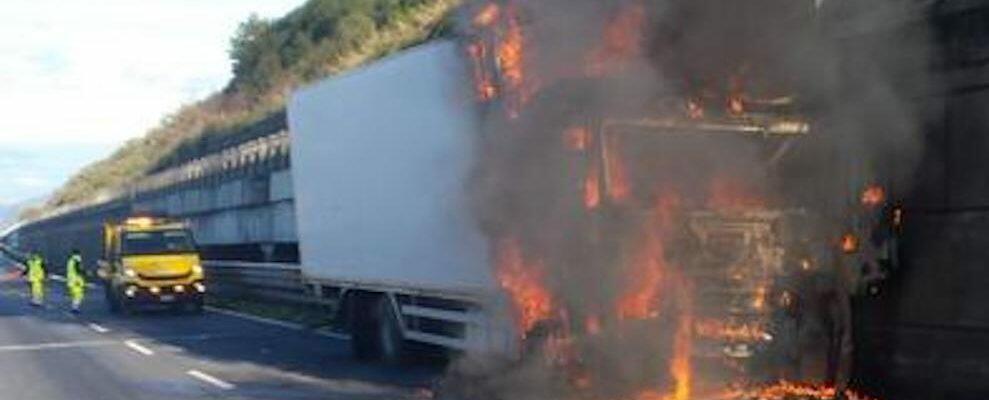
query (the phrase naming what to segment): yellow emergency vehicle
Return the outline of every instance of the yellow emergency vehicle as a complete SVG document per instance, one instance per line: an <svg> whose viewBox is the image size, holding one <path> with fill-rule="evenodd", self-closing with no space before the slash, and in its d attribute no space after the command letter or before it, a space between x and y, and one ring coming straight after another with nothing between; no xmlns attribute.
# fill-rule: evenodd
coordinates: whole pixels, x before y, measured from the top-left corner
<svg viewBox="0 0 989 400"><path fill-rule="evenodd" d="M112 312L129 312L142 306L160 305L180 308L194 312L202 312L206 289L200 256L187 223L152 217L132 217L117 223L104 224L104 256L100 263L99 274L105 281L106 300Z"/></svg>

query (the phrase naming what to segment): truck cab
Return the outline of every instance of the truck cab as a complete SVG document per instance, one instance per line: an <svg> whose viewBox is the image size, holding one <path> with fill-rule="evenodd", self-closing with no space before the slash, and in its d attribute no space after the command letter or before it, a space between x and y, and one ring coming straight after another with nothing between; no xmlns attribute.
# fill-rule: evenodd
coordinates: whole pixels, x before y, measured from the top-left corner
<svg viewBox="0 0 989 400"><path fill-rule="evenodd" d="M141 306L170 306L197 312L202 311L206 288L199 253L187 223L151 217L132 217L117 223L105 223L104 228L104 256L100 263L99 275L104 279L107 302L112 312L127 312Z"/></svg>

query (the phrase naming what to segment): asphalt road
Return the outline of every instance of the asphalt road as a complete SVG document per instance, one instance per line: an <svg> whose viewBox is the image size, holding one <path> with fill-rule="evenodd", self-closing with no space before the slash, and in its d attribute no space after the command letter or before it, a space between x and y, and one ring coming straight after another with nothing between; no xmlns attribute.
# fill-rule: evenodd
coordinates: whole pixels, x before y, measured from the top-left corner
<svg viewBox="0 0 989 400"><path fill-rule="evenodd" d="M351 360L346 339L212 311L199 316L168 312L154 312L122 317L108 314L99 288L90 290L80 315L67 313L68 302L61 283L50 281L46 307L33 307L28 304L26 283L17 280L0 282L0 398L25 400L256 399L294 400L299 399L414 399L428 397L428 384L439 375L441 367L435 363L390 367Z"/></svg>

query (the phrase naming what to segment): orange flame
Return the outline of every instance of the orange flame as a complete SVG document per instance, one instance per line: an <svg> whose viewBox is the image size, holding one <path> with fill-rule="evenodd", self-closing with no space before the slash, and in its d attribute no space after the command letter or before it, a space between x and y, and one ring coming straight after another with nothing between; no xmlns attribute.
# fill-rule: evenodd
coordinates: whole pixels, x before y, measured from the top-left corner
<svg viewBox="0 0 989 400"><path fill-rule="evenodd" d="M859 246L859 239L853 234L849 233L842 236L840 246L842 251L846 253L853 253L857 251Z"/></svg>
<svg viewBox="0 0 989 400"><path fill-rule="evenodd" d="M694 327L694 331L697 336L711 339L735 342L754 342L767 340L769 336L768 332L758 323L733 323L711 318L705 318L695 322Z"/></svg>
<svg viewBox="0 0 989 400"><path fill-rule="evenodd" d="M630 286L624 295L619 301L617 313L620 319L644 319L656 316L658 312L656 303L662 279L664 267L664 250L661 241L657 238L649 237L646 241L645 246L635 261L633 272L630 277Z"/></svg>
<svg viewBox="0 0 989 400"><path fill-rule="evenodd" d="M620 149L619 135L609 135L605 137L606 150L607 186L606 190L610 199L616 202L621 202L628 198L631 190L624 161Z"/></svg>
<svg viewBox="0 0 989 400"><path fill-rule="evenodd" d="M665 195L660 198L657 204L655 214L647 226L647 231L638 253L633 260L632 270L629 276L629 287L617 303L617 312L619 319L643 319L656 316L658 307L657 301L664 273L666 269L665 249L662 239L671 227L674 209L680 204L677 196Z"/></svg>
<svg viewBox="0 0 989 400"><path fill-rule="evenodd" d="M877 185L873 185L866 188L863 192L861 196L861 203L866 206L870 207L874 207L882 204L885 200L885 192L883 188Z"/></svg>
<svg viewBox="0 0 989 400"><path fill-rule="evenodd" d="M497 266L496 275L501 287L509 294L516 310L519 331L524 337L538 322L549 318L553 309L551 294L544 284L544 266L539 262L527 262L524 258L518 241L513 238L509 238L499 241L497 253Z"/></svg>
<svg viewBox="0 0 989 400"><path fill-rule="evenodd" d="M760 286L756 288L756 292L753 301L752 305L755 310L762 311L766 306L767 288L764 286Z"/></svg>
<svg viewBox="0 0 989 400"><path fill-rule="evenodd" d="M641 41L643 29L645 22L645 6L640 3L634 3L624 8L609 21L604 30L604 40L601 47L591 52L586 73L591 76L599 76L605 74L609 68L620 66L620 62L627 60L641 53Z"/></svg>
<svg viewBox="0 0 989 400"><path fill-rule="evenodd" d="M581 126L576 126L568 129L564 132L564 143L568 149L576 151L584 151L590 146L591 140L591 134L588 128Z"/></svg>
<svg viewBox="0 0 989 400"><path fill-rule="evenodd" d="M689 400L691 395L692 381L691 359L693 327L693 309L692 305L693 299L692 288L690 282L682 282L681 308L677 331L674 336L673 358L670 365L670 372L674 379L675 385L672 400Z"/></svg>
<svg viewBox="0 0 989 400"><path fill-rule="evenodd" d="M472 21L475 26L480 27L486 27L491 25L498 20L500 13L500 7L494 3L488 3L476 14Z"/></svg>
<svg viewBox="0 0 989 400"><path fill-rule="evenodd" d="M584 205L587 210L592 210L598 207L601 201L600 188L600 183L599 162L597 158L593 158L589 163L588 168L583 185L584 197Z"/></svg>
<svg viewBox="0 0 989 400"><path fill-rule="evenodd" d="M744 113L745 111L744 103L741 97L737 96L731 96L728 101L728 110L730 114L738 116Z"/></svg>
<svg viewBox="0 0 989 400"><path fill-rule="evenodd" d="M649 390L639 393L635 396L635 400L666 400L668 397L659 392L651 390Z"/></svg>
<svg viewBox="0 0 989 400"><path fill-rule="evenodd" d="M483 42L480 41L469 44L467 48L468 52L473 62L473 71L475 87L475 91L479 100L486 101L493 99L497 94L497 90L490 75L484 66L487 50Z"/></svg>
<svg viewBox="0 0 989 400"><path fill-rule="evenodd" d="M736 182L719 176L711 181L709 189L709 196L707 202L707 206L712 209L721 210L729 209L734 210L745 208L761 208L765 206L763 199Z"/></svg>
<svg viewBox="0 0 989 400"><path fill-rule="evenodd" d="M585 331L590 335L596 335L600 333L602 329L601 324L601 319L597 316L589 316L585 321Z"/></svg>
<svg viewBox="0 0 989 400"><path fill-rule="evenodd" d="M700 101L692 99L687 101L686 108L688 118L693 119L700 119L704 117L704 110L700 102Z"/></svg>
<svg viewBox="0 0 989 400"><path fill-rule="evenodd" d="M760 387L735 389L727 391L721 399L749 399L772 400L785 400L794 398L824 400L836 400L838 397L838 391L835 387L829 386L782 381L777 383ZM843 398L849 400L875 400L874 398L858 393L850 389L843 391Z"/></svg>
<svg viewBox="0 0 989 400"><path fill-rule="evenodd" d="M497 59L505 85L514 96L507 105L509 116L513 118L518 116L522 106L527 102L530 90L534 89L527 86L527 81L524 66L524 36L514 8L509 8L507 13L506 30L502 40L497 47Z"/></svg>

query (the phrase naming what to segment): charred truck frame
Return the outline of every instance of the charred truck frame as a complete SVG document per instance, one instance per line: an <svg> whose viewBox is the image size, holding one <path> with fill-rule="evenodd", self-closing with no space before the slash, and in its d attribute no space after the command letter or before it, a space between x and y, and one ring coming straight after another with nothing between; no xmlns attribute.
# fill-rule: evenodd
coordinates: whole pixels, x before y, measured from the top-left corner
<svg viewBox="0 0 989 400"><path fill-rule="evenodd" d="M896 242L904 211L890 197L892 184L867 160L833 150L855 145L840 143L855 132L841 133L833 111L819 112L816 98L798 93L755 83L752 91L730 73L720 78L731 83L715 88L692 84L712 77L685 77L688 83L632 100L613 99L605 106L595 103L598 94L631 84L622 68L594 65L588 70L563 72L551 79L535 78L524 67L528 50L526 17L516 1L504 1L476 8L472 22L476 29L466 45L474 63L474 77L478 99L491 102L488 144L499 145L498 135L530 135L529 143L505 152L544 152L541 167L563 172L573 203L554 202L554 207L571 209L567 237L553 245L525 228L497 226L492 236L510 237L513 244L521 235L522 251L537 253L565 242L575 255L557 263L573 265L574 271L564 271L548 286L577 287L586 294L611 286L606 277L594 277L596 286L573 282L589 256L598 265L634 264L645 252L652 262L669 263L653 271L627 270L642 290L619 297L618 311L586 304L557 313L521 302L517 305L527 341L571 335L560 330L591 336L627 320L688 315L665 324L678 332L656 332L670 337L676 348L681 330L690 330L685 363L727 382L774 382L781 379L825 383L842 390L851 379L853 319L852 297L880 292L882 282L897 267ZM678 294L658 305L645 304L663 290ZM827 184L805 173L809 168L825 170ZM641 17L624 18L621 13L614 19L628 26ZM520 167L507 175L523 176L530 171ZM517 297L526 295L525 290L507 287ZM806 2L809 14L820 6ZM731 160L740 152L745 163Z"/></svg>

